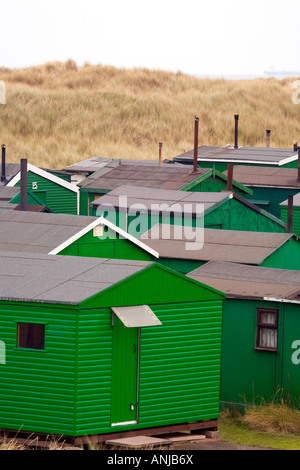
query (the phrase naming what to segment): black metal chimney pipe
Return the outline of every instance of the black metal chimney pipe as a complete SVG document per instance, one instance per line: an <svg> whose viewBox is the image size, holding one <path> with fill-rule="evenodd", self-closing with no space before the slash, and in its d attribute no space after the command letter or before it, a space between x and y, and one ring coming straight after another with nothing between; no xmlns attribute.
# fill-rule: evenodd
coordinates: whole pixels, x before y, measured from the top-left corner
<svg viewBox="0 0 300 470"><path fill-rule="evenodd" d="M288 196L288 210L287 227L287 231L288 233L292 233L293 221L293 196Z"/></svg>
<svg viewBox="0 0 300 470"><path fill-rule="evenodd" d="M239 115L237 114L234 115L235 121L235 139L234 148L238 149L238 125Z"/></svg>
<svg viewBox="0 0 300 470"><path fill-rule="evenodd" d="M266 147L269 148L270 146L270 136L271 130L266 130Z"/></svg>
<svg viewBox="0 0 300 470"><path fill-rule="evenodd" d="M194 138L194 151L193 168L193 172L195 172L196 174L198 167L198 140L199 118L195 116Z"/></svg>
<svg viewBox="0 0 300 470"><path fill-rule="evenodd" d="M20 210L22 211L26 211L27 209L27 159L21 159L21 167L20 171L21 179L21 193Z"/></svg>
<svg viewBox="0 0 300 470"><path fill-rule="evenodd" d="M6 148L5 144L2 144L2 155L1 172L1 181L5 181L6 179L6 172L5 168L6 164Z"/></svg>

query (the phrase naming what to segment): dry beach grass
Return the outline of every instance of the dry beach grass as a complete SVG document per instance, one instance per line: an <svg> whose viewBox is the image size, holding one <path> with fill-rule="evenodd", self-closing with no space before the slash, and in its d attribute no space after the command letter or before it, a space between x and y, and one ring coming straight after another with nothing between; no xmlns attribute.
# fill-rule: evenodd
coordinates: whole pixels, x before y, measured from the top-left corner
<svg viewBox="0 0 300 470"><path fill-rule="evenodd" d="M0 79L6 84L6 104L0 107L1 143L7 144L7 161L18 162L20 158L26 158L35 165L55 168L59 168L96 155L105 157L151 159L158 159L158 143L163 142L163 158L171 158L193 148L194 116L199 116L199 145L224 145L233 143L234 125L234 114L239 113L239 144L244 145L265 146L265 129L271 129L271 147L292 147L293 141L300 140L299 131L300 106L292 103L292 84L295 78L279 80L274 78L236 81L220 79L197 78L178 73L173 73L143 69L118 69L111 66L89 65L79 68L73 60L64 63L56 62L23 69L0 69Z"/></svg>

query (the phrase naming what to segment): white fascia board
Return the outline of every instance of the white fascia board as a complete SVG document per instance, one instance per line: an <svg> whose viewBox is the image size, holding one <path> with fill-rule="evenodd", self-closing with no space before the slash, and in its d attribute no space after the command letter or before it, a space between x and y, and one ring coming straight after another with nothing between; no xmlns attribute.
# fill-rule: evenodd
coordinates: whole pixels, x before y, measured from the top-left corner
<svg viewBox="0 0 300 470"><path fill-rule="evenodd" d="M56 255L60 253L64 249L73 243L91 230L95 227L99 225L105 225L120 235L133 243L145 251L157 258L159 258L159 253L149 247L139 240L129 234L104 218L105 217L101 216L86 227L54 249L47 254L52 255Z"/></svg>
<svg viewBox="0 0 300 470"><path fill-rule="evenodd" d="M300 301L297 300L287 299L268 297L263 297L263 300L277 302L283 303L287 303L300 304Z"/></svg>
<svg viewBox="0 0 300 470"><path fill-rule="evenodd" d="M79 187L60 178L48 172L29 163L27 165L27 171L30 171L53 182L70 190L78 194L79 192ZM21 171L19 171L7 184L7 186L15 186L15 184L19 182L21 177Z"/></svg>
<svg viewBox="0 0 300 470"><path fill-rule="evenodd" d="M216 158L204 157L198 157L198 162L204 161L208 162L217 163L233 163L248 164L254 164L258 166L260 165L273 166L281 166L294 161L299 157L297 155L293 155L293 156L285 158L281 160L271 162L269 161L263 161L253 160L249 159L249 160L227 158L220 158L214 157Z"/></svg>
<svg viewBox="0 0 300 470"><path fill-rule="evenodd" d="M298 154L296 154L289 157L288 157L284 159L279 162L279 166L281 166L294 161L298 159Z"/></svg>

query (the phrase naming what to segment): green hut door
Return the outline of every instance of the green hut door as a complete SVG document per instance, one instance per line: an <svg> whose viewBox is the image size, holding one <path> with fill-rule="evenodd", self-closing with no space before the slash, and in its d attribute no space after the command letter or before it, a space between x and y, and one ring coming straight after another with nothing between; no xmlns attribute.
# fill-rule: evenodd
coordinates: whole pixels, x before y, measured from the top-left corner
<svg viewBox="0 0 300 470"><path fill-rule="evenodd" d="M114 316L113 333L112 362L112 390L111 413L111 425L117 425L133 424L137 422L138 381L139 328L126 328L116 315Z"/></svg>

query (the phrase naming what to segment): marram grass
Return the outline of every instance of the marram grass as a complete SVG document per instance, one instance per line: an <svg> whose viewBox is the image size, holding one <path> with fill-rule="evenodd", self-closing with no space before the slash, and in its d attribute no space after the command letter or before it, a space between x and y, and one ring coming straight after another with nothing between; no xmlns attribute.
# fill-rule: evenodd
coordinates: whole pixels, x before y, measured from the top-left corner
<svg viewBox="0 0 300 470"><path fill-rule="evenodd" d="M119 158L158 159L158 143L163 142L162 158L170 158L192 149L194 140L194 117L199 116L199 145L216 145L221 146L234 143L234 114L239 113L239 145L265 146L266 129L271 129L271 147L293 147L293 141L300 141L299 119L300 115L300 105L292 103L292 94L296 91L291 87L297 77L280 80L273 78L237 81L220 79L200 79L179 73L173 73L143 69L119 69L109 66L87 64L79 69L74 61L70 60L64 63L57 62L21 69L0 69L0 79L6 84L6 104L0 106L0 144L7 144L7 162L18 162L20 158L27 158L31 164L59 169L76 162L95 156Z"/></svg>

